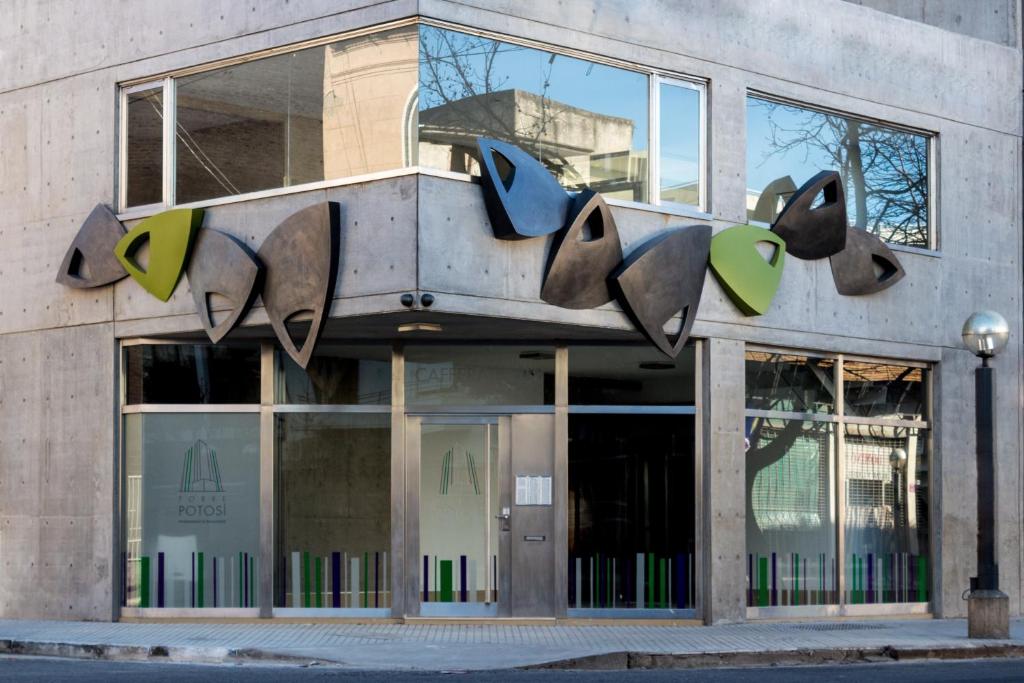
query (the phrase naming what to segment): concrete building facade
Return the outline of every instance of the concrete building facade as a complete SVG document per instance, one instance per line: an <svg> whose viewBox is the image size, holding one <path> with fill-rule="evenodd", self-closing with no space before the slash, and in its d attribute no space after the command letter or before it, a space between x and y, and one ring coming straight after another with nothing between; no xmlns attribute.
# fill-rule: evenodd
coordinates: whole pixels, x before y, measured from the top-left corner
<svg viewBox="0 0 1024 683"><path fill-rule="evenodd" d="M1022 352L1022 78L1020 1L887 3L838 0L524 3L477 0L60 3L11 0L0 33L0 469L0 617L111 620L128 616L686 618L712 623L781 616L966 615L965 591L975 571L974 357L960 342L961 324L976 309L996 309L1010 322L1011 342L997 358L997 562L1012 616L1024 613L1024 358ZM474 139L501 138L530 152L571 192L594 188L610 203L625 255L670 227L702 223L720 232L746 222L767 228L791 193L819 169L843 175L851 224L887 241L907 274L893 287L862 297L840 296L826 261L788 258L768 312L746 317L709 271L689 344L674 360L658 354L614 301L586 311L556 307L541 300L548 240L495 240L482 194ZM227 232L253 251L294 212L327 200L342 210L337 277L320 346L304 369L283 353L261 300L223 343L209 344L184 277L167 303L150 296L131 277L98 289L71 289L54 281L65 252L95 204L109 205L127 229L171 207L203 208L205 226ZM793 187L759 205L769 181L788 176ZM215 320L230 307L216 297L208 302Z"/></svg>

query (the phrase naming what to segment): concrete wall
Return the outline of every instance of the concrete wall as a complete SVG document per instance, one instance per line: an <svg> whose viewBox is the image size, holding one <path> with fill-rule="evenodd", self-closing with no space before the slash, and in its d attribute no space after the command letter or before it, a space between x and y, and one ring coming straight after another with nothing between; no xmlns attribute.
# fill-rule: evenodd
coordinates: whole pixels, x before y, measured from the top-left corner
<svg viewBox="0 0 1024 683"><path fill-rule="evenodd" d="M1020 0L845 0L850 2L910 20L921 22L947 30L1013 47L1020 46Z"/></svg>
<svg viewBox="0 0 1024 683"><path fill-rule="evenodd" d="M788 259L777 299L765 317L743 318L710 276L694 334L712 338L711 378L742 377L740 341L937 362L934 422L935 520L939 615L965 614L960 595L973 571L972 358L959 344L959 327L971 311L988 306L1008 315L1013 342L999 358L999 563L1014 615L1022 610L1022 433L1021 51L837 0L628 2L624 0L523 3L512 0L419 0L238 3L230 0L44 2L11 0L0 31L0 336L0 617L110 618L114 601L111 565L117 533L113 503L116 458L114 362L117 337L198 331L189 291L183 283L167 305L155 301L130 281L94 291L71 291L52 282L65 248L94 204L114 200L117 82L418 14L709 79L709 208L716 230L746 220L745 95L750 89L937 133L938 253L898 252L908 277L885 293L860 299L836 296L827 263ZM502 244L491 239L478 187L458 180L411 176L210 208L206 225L233 232L256 248L277 222L298 208L326 198L341 201L344 235L334 317L401 311L397 295L418 288L438 295L433 311L577 325L625 334L632 328L614 305L583 313L556 309L538 301L545 246L541 240ZM728 398L711 399L709 555L742 553L743 515L716 523L718 492L742 488L742 440L730 437ZM697 221L649 211L615 208L625 250L664 227ZM742 618L733 576L712 564L709 619ZM246 324L265 325L265 314L257 308ZM83 481L97 482L86 493L67 494Z"/></svg>

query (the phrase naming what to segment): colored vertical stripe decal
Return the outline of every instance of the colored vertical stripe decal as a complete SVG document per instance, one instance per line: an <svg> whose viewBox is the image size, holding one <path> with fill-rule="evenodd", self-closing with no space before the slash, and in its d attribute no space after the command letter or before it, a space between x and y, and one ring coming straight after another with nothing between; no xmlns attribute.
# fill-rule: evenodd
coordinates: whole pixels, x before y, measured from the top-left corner
<svg viewBox="0 0 1024 683"><path fill-rule="evenodd" d="M341 556L340 552L334 551L331 555L331 580L332 602L332 607L337 608L341 608Z"/></svg>
<svg viewBox="0 0 1024 683"><path fill-rule="evenodd" d="M636 553L636 560L635 587L636 602L637 608L641 609L645 607L644 594L644 557L643 553Z"/></svg>
<svg viewBox="0 0 1024 683"><path fill-rule="evenodd" d="M354 555L350 560L350 582L349 586L350 594L350 607L358 607L359 603L360 567L360 561L358 557Z"/></svg>
<svg viewBox="0 0 1024 683"><path fill-rule="evenodd" d="M362 602L362 607L368 607L368 589L369 575L368 552L364 550L363 563L363 571L362 576L363 580L362 593L363 597Z"/></svg>
<svg viewBox="0 0 1024 683"><path fill-rule="evenodd" d="M423 557L423 602L429 602L429 556L425 555Z"/></svg>
<svg viewBox="0 0 1024 683"><path fill-rule="evenodd" d="M464 555L460 555L459 562L459 575L460 579L459 588L459 595L460 599L459 601L464 603L468 600L466 580L467 580L467 557Z"/></svg>
<svg viewBox="0 0 1024 683"><path fill-rule="evenodd" d="M200 608L204 607L204 552L197 552L197 559L196 571L197 575L197 604L196 606Z"/></svg>
<svg viewBox="0 0 1024 683"><path fill-rule="evenodd" d="M666 560L662 557L659 561L659 591L658 602L660 608L668 607L667 599L666 574Z"/></svg>
<svg viewBox="0 0 1024 683"><path fill-rule="evenodd" d="M303 598L302 606L308 609L311 605L311 574L310 557L308 551L304 551L302 555L302 600Z"/></svg>
<svg viewBox="0 0 1024 683"><path fill-rule="evenodd" d="M150 558L147 556L142 556L139 561L139 570L141 575L139 580L140 606L144 608L150 606ZM162 561L163 554L161 553L159 557Z"/></svg>
<svg viewBox="0 0 1024 683"><path fill-rule="evenodd" d="M917 561L917 602L927 602L927 558L924 556L918 556Z"/></svg>
<svg viewBox="0 0 1024 683"><path fill-rule="evenodd" d="M374 556L375 556L374 569L374 606L375 608L379 607L379 588L380 580L379 567L380 560L378 551L375 551Z"/></svg>
<svg viewBox="0 0 1024 683"><path fill-rule="evenodd" d="M316 556L315 561L315 606L318 608L322 607L323 590L322 589L322 558Z"/></svg>
<svg viewBox="0 0 1024 683"><path fill-rule="evenodd" d="M758 606L768 606L769 601L768 580L768 558L757 556L758 568Z"/></svg>
<svg viewBox="0 0 1024 683"><path fill-rule="evenodd" d="M196 594L196 579L195 552L191 552L191 572L190 595L190 604L193 608L197 605L195 604Z"/></svg>
<svg viewBox="0 0 1024 683"><path fill-rule="evenodd" d="M165 607L165 553L159 551L157 559L157 607ZM146 574L147 583L148 585L148 570Z"/></svg>
<svg viewBox="0 0 1024 683"><path fill-rule="evenodd" d="M453 575L453 562L450 560L440 560L440 592L439 601L444 602L453 602L453 597L452 583Z"/></svg>
<svg viewBox="0 0 1024 683"><path fill-rule="evenodd" d="M647 560L646 583L647 594L646 597L646 604L650 607L655 607L655 596L654 592L656 579L654 557L653 553L647 553Z"/></svg>
<svg viewBox="0 0 1024 683"><path fill-rule="evenodd" d="M249 574L247 578L249 585L249 606L254 607L256 606L256 600L255 596L256 584L255 575L256 571L255 556L249 557Z"/></svg>
<svg viewBox="0 0 1024 683"><path fill-rule="evenodd" d="M245 574L243 562L243 553L239 551L238 556L238 607L244 607L244 582L243 578Z"/></svg>
<svg viewBox="0 0 1024 683"><path fill-rule="evenodd" d="M686 603L686 576L685 565L682 553L677 553L675 559L675 568L674 566L676 587L675 592L675 606L680 609L684 608Z"/></svg>
<svg viewBox="0 0 1024 683"><path fill-rule="evenodd" d="M297 551L291 552L291 576L292 598L292 607L300 607L301 585L301 554Z"/></svg>
<svg viewBox="0 0 1024 683"><path fill-rule="evenodd" d="M582 557L575 557L575 605L578 609L582 607Z"/></svg>

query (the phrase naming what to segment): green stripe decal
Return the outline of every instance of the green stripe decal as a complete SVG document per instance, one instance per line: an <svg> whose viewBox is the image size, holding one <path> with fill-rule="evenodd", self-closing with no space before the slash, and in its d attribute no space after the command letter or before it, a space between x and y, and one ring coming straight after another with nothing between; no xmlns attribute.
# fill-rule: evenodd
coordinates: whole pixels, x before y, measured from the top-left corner
<svg viewBox="0 0 1024 683"><path fill-rule="evenodd" d="M769 599L768 586L768 557L758 557L758 606L768 606Z"/></svg>
<svg viewBox="0 0 1024 683"><path fill-rule="evenodd" d="M927 602L927 559L924 555L917 557L917 602Z"/></svg>
<svg viewBox="0 0 1024 683"><path fill-rule="evenodd" d="M311 600L310 590L311 586L310 565L310 557L308 551L303 551L303 607L309 608Z"/></svg>
<svg viewBox="0 0 1024 683"><path fill-rule="evenodd" d="M139 560L139 581L140 607L146 608L150 606L150 558L147 556L142 556Z"/></svg>
<svg viewBox="0 0 1024 683"><path fill-rule="evenodd" d="M450 560L442 560L440 563L440 592L439 601L444 602L453 602L453 587L452 583L453 575L453 562Z"/></svg>

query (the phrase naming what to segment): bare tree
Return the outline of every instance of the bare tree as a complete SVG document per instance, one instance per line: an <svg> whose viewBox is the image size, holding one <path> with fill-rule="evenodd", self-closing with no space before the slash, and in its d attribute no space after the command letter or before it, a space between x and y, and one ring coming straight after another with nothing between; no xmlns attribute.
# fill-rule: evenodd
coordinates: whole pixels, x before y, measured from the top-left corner
<svg viewBox="0 0 1024 683"><path fill-rule="evenodd" d="M772 157L802 152L805 163L811 156L823 155L842 176L854 225L877 235L890 242L924 247L928 245L928 224L927 141L922 137L863 121L762 100L754 100L752 105L766 111L769 133L761 163Z"/></svg>
<svg viewBox="0 0 1024 683"><path fill-rule="evenodd" d="M461 139L467 151L475 153L465 141L478 136L492 137L519 145L534 155L560 177L578 175L565 159L553 158L550 149L544 150L544 142L552 135L554 122L569 108L548 96L551 74L555 58L554 54L541 66L539 91L524 101L512 95L513 111L507 108L508 102L490 95L506 89L510 76L499 74L496 62L500 54L530 49L502 43L491 39L424 26L420 30L420 86L421 110L434 109L428 125L434 129L429 135L445 145ZM526 110L523 102L537 103Z"/></svg>

